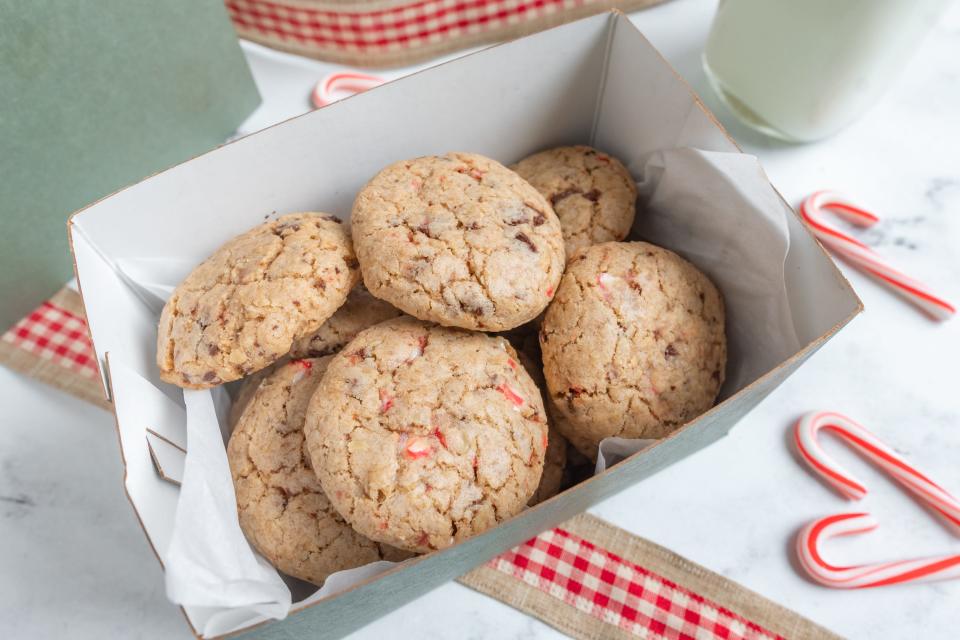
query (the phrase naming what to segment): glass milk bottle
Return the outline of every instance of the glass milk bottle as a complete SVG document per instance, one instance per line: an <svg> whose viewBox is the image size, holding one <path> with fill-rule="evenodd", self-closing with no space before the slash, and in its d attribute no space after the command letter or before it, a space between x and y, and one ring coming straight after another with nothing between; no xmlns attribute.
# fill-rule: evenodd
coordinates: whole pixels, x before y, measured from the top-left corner
<svg viewBox="0 0 960 640"><path fill-rule="evenodd" d="M770 135L792 141L811 141L834 134L876 103L941 14L950 0L721 0L702 58L706 74L719 96L748 125Z"/></svg>

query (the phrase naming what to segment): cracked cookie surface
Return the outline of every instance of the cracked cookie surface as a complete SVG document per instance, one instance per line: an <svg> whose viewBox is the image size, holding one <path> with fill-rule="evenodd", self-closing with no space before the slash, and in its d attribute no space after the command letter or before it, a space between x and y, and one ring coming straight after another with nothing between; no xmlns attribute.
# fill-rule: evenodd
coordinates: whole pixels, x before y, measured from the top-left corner
<svg viewBox="0 0 960 640"><path fill-rule="evenodd" d="M372 296L362 285L358 284L349 294L346 301L317 331L294 342L289 353L276 362L244 378L243 383L232 403L229 418L230 428L234 426L262 380L268 376L278 367L283 365L291 359L314 358L336 353L362 330L391 318L401 316L401 312L387 303Z"/></svg>
<svg viewBox="0 0 960 640"><path fill-rule="evenodd" d="M358 284L350 293L345 302L317 331L294 342L289 355L294 358L320 357L338 352L362 330L389 319L402 315L401 311L386 302L371 295L362 284Z"/></svg>
<svg viewBox="0 0 960 640"><path fill-rule="evenodd" d="M365 330L333 358L309 406L304 432L313 465L328 497L343 517L365 536L403 549L425 552L446 547L488 529L522 510L539 483L547 441L547 427L540 393L505 339L438 326L403 316Z"/></svg>
<svg viewBox="0 0 960 640"><path fill-rule="evenodd" d="M415 317L444 325L476 330L499 331L516 327L536 317L546 306L557 288L565 260L560 224L551 207L540 193L516 174L495 161L475 154L452 153L397 162L380 171L358 194L352 211L352 233L365 283L370 292Z"/></svg>
<svg viewBox="0 0 960 640"><path fill-rule="evenodd" d="M332 573L383 559L402 560L411 554L371 541L355 532L332 507L312 469L304 444L303 425L308 403L329 361L328 357L320 359L294 360L280 367L262 381L238 422L228 444L227 453L235 487L240 525L250 543L277 568L287 574L320 585Z"/></svg>
<svg viewBox="0 0 960 640"><path fill-rule="evenodd" d="M672 252L644 242L618 243L610 242L583 249L573 256L543 323L540 336L547 387L558 417L554 425L584 454L595 460L599 442L605 437L662 438L711 407L724 380L726 361L724 305L718 290L702 272Z"/></svg>
<svg viewBox="0 0 960 640"><path fill-rule="evenodd" d="M580 248L603 242L623 240L629 234L635 215L637 194L636 185L629 172L619 160L587 146L577 145L546 150L523 159L511 168L532 185L550 202L560 221L568 259Z"/></svg>
<svg viewBox="0 0 960 640"><path fill-rule="evenodd" d="M232 400L228 417L228 423L231 431L235 428L241 416L254 397L256 392L263 380L270 376L279 368L287 365L291 359L287 357L283 357L274 363L244 378L241 385Z"/></svg>
<svg viewBox="0 0 960 640"><path fill-rule="evenodd" d="M548 444L545 456L543 472L536 490L528 502L528 506L533 506L558 494L565 476L568 442L555 427L548 403L549 399L543 373L541 354L536 332L523 335L506 336L517 352L518 359L542 394L548 422Z"/></svg>
<svg viewBox="0 0 960 640"><path fill-rule="evenodd" d="M287 215L261 225L229 241L195 269L174 291L164 307L158 329L157 363L163 380L186 388L206 388L241 378L274 362L289 351L294 341L317 330L344 302L348 293L360 277L348 232L337 218L323 214L299 213Z"/></svg>

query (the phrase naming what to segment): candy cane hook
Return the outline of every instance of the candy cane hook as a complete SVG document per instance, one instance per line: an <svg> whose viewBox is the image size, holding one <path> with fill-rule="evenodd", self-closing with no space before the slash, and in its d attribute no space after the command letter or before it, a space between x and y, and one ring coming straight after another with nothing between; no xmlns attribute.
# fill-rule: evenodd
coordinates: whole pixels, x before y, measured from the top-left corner
<svg viewBox="0 0 960 640"><path fill-rule="evenodd" d="M815 581L828 587L846 589L856 589L877 587L903 583L953 579L960 577L960 554L853 566L835 566L825 561L820 550L821 541L834 537L865 532L877 528L878 522L867 513L843 513L816 520L803 529L797 539L797 552L801 566Z"/></svg>
<svg viewBox="0 0 960 640"><path fill-rule="evenodd" d="M947 320L957 312L954 305L934 293L924 284L907 276L890 265L871 248L833 226L828 219L827 211L857 226L869 227L878 222L877 216L860 207L841 195L827 191L817 191L804 200L800 208L801 215L822 243L855 266L891 289L937 320Z"/></svg>
<svg viewBox="0 0 960 640"><path fill-rule="evenodd" d="M333 95L336 91L347 92L354 94L359 93L383 84L384 80L376 76L355 72L336 72L328 75L318 82L311 95L312 104L318 108L325 106L337 100Z"/></svg>
<svg viewBox="0 0 960 640"><path fill-rule="evenodd" d="M819 444L818 436L821 431L833 432L849 446L868 458L944 519L954 532L960 534L960 501L915 468L861 425L849 418L833 412L812 412L801 418L794 427L794 440L800 456L818 474L847 498L857 500L867 495L866 487L825 453ZM877 521L868 513L840 513L815 520L802 529L797 539L797 551L800 564L812 579L826 586L847 589L876 587L895 584L956 578L960 577L960 554L956 554L864 565L836 566L826 562L820 550L822 541L833 537L870 531L878 527Z"/></svg>
<svg viewBox="0 0 960 640"><path fill-rule="evenodd" d="M960 501L925 475L916 469L864 427L846 416L831 412L811 412L797 422L794 432L796 446L802 458L812 467L814 471L846 497L852 500L862 499L867 493L866 487L824 452L818 441L818 432L827 431L838 436L849 446L869 459L941 516L952 530L960 536Z"/></svg>

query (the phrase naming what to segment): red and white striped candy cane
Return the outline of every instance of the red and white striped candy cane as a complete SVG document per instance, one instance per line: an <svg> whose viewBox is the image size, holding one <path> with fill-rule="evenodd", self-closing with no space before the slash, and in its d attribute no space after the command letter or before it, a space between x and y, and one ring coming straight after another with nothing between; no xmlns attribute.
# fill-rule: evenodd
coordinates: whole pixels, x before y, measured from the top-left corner
<svg viewBox="0 0 960 640"><path fill-rule="evenodd" d="M312 102L317 109L338 100L332 95L336 92L348 92L352 94L359 93L383 84L385 80L376 76L355 72L336 72L328 75L318 82L311 95Z"/></svg>
<svg viewBox="0 0 960 640"><path fill-rule="evenodd" d="M956 312L954 305L934 293L924 284L907 276L890 265L871 248L833 226L826 217L828 211L856 226L869 227L879 221L877 216L838 194L828 191L818 191L806 198L801 205L800 213L822 243L855 266L899 294L935 319L942 321L951 318Z"/></svg>
<svg viewBox="0 0 960 640"><path fill-rule="evenodd" d="M866 487L828 456L819 444L818 435L821 431L831 432L873 462L910 491L924 504L941 516L954 532L960 534L960 501L910 464L865 428L848 417L832 412L812 412L801 418L794 428L795 443L801 457L818 474L850 500L862 499L867 493ZM960 554L929 558L840 567L827 563L818 549L822 539L868 531L878 527L876 520L867 513L842 513L819 519L806 526L797 537L797 550L801 566L817 582L834 588L867 588L909 582L960 577Z"/></svg>
<svg viewBox="0 0 960 640"><path fill-rule="evenodd" d="M851 566L835 566L824 560L820 550L820 541L834 537L865 532L877 528L878 523L871 515L864 513L842 513L815 520L803 529L797 539L797 551L800 564L814 581L829 587L844 589L861 589L913 582L953 579L960 577L960 554Z"/></svg>
<svg viewBox="0 0 960 640"><path fill-rule="evenodd" d="M802 458L823 478L845 496L853 501L862 498L868 493L866 487L824 452L818 441L819 431L828 431L838 436L847 444L862 454L909 490L922 502L941 516L950 528L960 536L960 501L925 475L916 469L864 427L848 417L832 412L811 412L797 422L794 433L796 446Z"/></svg>

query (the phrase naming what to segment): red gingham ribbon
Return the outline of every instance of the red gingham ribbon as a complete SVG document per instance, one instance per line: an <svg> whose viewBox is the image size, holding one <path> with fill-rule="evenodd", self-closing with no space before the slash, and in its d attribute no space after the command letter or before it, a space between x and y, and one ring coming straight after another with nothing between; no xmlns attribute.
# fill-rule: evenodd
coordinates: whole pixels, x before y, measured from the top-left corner
<svg viewBox="0 0 960 640"><path fill-rule="evenodd" d="M782 637L667 579L639 565L630 562L559 527L540 535L490 561L488 566L514 577L582 611L639 637L683 640L738 639L778 639Z"/></svg>
<svg viewBox="0 0 960 640"><path fill-rule="evenodd" d="M98 371L95 355L87 333L85 319L65 309L47 301L8 330L0 339L44 359L61 365L66 369L88 378L98 375Z"/></svg>
<svg viewBox="0 0 960 640"><path fill-rule="evenodd" d="M240 28L259 32L265 35L305 44L329 46L356 51L384 51L433 42L502 25L512 25L562 10L593 3L598 0L423 0L378 10L351 12L336 12L273 0L224 0L232 21Z"/></svg>

